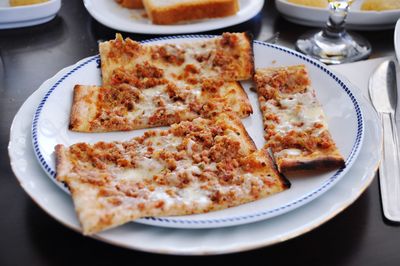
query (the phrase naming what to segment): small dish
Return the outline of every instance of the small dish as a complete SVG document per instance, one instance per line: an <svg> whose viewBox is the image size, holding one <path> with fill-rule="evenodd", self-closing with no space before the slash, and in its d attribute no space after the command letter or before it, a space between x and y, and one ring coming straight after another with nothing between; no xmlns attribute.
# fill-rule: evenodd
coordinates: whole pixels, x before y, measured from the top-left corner
<svg viewBox="0 0 400 266"><path fill-rule="evenodd" d="M365 11L361 10L362 0L356 0L351 6L346 23L346 28L357 30L369 30L367 31L375 30L390 29L394 28L396 22L400 15L400 10L374 11ZM329 12L328 8L319 8L295 4L291 3L286 0L275 0L276 8L285 18L291 22L307 26L320 27L324 26L329 16Z"/></svg>
<svg viewBox="0 0 400 266"><path fill-rule="evenodd" d="M51 20L55 17L61 6L61 0L50 0L44 3L22 6L11 7L8 0L0 0L0 29L8 29L32 26L40 24L47 22Z"/></svg>

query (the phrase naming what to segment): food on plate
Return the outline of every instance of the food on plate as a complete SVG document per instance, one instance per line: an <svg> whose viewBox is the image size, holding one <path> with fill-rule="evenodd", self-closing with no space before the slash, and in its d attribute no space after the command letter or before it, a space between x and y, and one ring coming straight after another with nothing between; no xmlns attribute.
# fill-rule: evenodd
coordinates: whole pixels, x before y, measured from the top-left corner
<svg viewBox="0 0 400 266"><path fill-rule="evenodd" d="M304 65L295 65L297 66L266 68L256 70L255 79L260 106L263 115L266 144L266 148L271 150L279 171L284 172L299 170L331 168L342 167L346 164L337 147L328 130L328 126L321 106L316 97L315 91L311 86L307 71Z"/></svg>
<svg viewBox="0 0 400 266"><path fill-rule="evenodd" d="M300 5L308 6L313 7L317 7L324 8L328 6L328 1L326 0L287 0L288 2Z"/></svg>
<svg viewBox="0 0 400 266"><path fill-rule="evenodd" d="M148 131L142 136L123 142L99 142L95 144L79 143L68 147L56 145L57 171L57 180L66 183L71 193L84 234L93 234L142 217L182 215L208 212L235 206L256 200L287 189L290 183L276 171L269 155L265 150L257 150L238 117L233 113L222 113L210 119L199 118L172 125L168 130Z"/></svg>
<svg viewBox="0 0 400 266"><path fill-rule="evenodd" d="M246 117L252 113L252 108L246 94L239 82L225 82L221 80L201 80L195 85L188 84L184 86L178 86L173 82L164 79L152 87L138 86L123 84L112 87L84 86L77 85L74 89L74 95L70 121L70 129L74 131L87 132L100 132L119 131L170 125L181 121L190 120L199 117L210 117L220 112L229 111L235 112L241 117Z"/></svg>
<svg viewBox="0 0 400 266"><path fill-rule="evenodd" d="M175 24L179 22L210 18L224 17L234 15L239 11L239 4L238 0L181 0L179 1L175 0L171 1L159 0L142 0L149 17L154 24Z"/></svg>
<svg viewBox="0 0 400 266"><path fill-rule="evenodd" d="M9 2L11 7L12 6L17 6L30 5L42 3L50 1L48 0L11 0Z"/></svg>
<svg viewBox="0 0 400 266"><path fill-rule="evenodd" d="M236 80L248 79L252 76L254 69L251 41L246 34L235 34L227 33L221 37L190 43L180 44L142 45L129 39L123 40L119 34L115 40L106 42L100 44L101 67L102 72L103 86L75 86L70 121L70 130L85 132L102 132L128 130L168 125L186 120L192 120L198 116L209 117L221 112L230 111L236 112L240 117L246 117L253 112L247 96L242 87Z"/></svg>
<svg viewBox="0 0 400 266"><path fill-rule="evenodd" d="M246 80L251 78L254 72L254 63L252 47L252 38L246 33L225 33L220 37L212 38L188 43L170 44L141 44L128 38L124 40L119 33L115 40L104 42L99 45L103 86L118 85L116 84L127 83L135 86L144 80L151 82L158 80L165 79L192 84L197 84L204 78L216 78L231 81Z"/></svg>
<svg viewBox="0 0 400 266"><path fill-rule="evenodd" d="M400 9L400 0L366 0L362 3L361 8L361 10L377 11L392 10L396 9Z"/></svg>
<svg viewBox="0 0 400 266"><path fill-rule="evenodd" d="M132 9L139 9L143 8L143 4L142 0L115 0L117 3L124 7Z"/></svg>

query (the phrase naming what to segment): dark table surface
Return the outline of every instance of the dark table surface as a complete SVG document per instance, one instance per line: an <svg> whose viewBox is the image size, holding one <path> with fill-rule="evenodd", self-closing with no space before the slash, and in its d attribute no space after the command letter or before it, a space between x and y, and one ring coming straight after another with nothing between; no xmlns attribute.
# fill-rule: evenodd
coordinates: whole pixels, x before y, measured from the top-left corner
<svg viewBox="0 0 400 266"><path fill-rule="evenodd" d="M400 265L400 227L383 220L380 202L378 180L374 180L372 184L355 203L331 220L311 232L280 244L252 251L222 256L197 258L156 255L115 247L81 235L65 227L49 216L32 201L19 185L11 170L7 150L11 122L22 103L37 89L42 82L52 76L59 70L74 63L83 58L97 53L97 41L114 38L115 31L96 22L84 8L82 1L70 0L64 1L58 16L49 23L33 27L9 30L0 30L0 167L0 265L109 265L147 263L160 259L165 262L202 264L212 262L218 263L229 262L266 264L272 262L287 265ZM276 32L281 32L278 44L293 48L293 44L297 37L309 28L289 23L279 16L272 1L268 1L262 12L250 21L228 28L207 33L218 34L224 31L251 31L257 39L266 39ZM383 31L361 32L372 44L374 50L371 57L394 55L393 38L393 29ZM123 33L138 40L151 38L155 36Z"/></svg>

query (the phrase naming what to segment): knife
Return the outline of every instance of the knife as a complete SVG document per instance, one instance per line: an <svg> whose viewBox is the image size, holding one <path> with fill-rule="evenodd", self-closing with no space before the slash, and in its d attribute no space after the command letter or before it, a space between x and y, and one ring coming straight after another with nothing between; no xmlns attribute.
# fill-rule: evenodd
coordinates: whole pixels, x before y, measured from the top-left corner
<svg viewBox="0 0 400 266"><path fill-rule="evenodd" d="M400 222L400 173L399 150L399 145L397 133L397 128L395 122L395 113L397 102L397 89L395 65L393 61L388 60L381 63L371 77L369 83L369 94L374 107L379 114L382 122L384 139L383 152L383 156L381 164L379 168L379 177L382 203L383 213L388 220L396 222Z"/></svg>

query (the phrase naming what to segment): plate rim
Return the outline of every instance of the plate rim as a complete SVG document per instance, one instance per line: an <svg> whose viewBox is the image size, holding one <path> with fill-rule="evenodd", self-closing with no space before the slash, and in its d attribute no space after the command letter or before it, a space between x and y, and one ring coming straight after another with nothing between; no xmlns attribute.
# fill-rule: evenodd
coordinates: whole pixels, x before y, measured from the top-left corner
<svg viewBox="0 0 400 266"><path fill-rule="evenodd" d="M248 15L241 18L237 18L230 22L222 23L222 25L219 25L211 20L211 24L207 25L206 21L202 22L201 25L205 24L206 25L195 30L189 28L190 24L176 25L158 25L148 24L151 26L151 30L143 30L139 27L133 28L134 29L124 27L119 25L115 26L111 21L111 23L95 12L91 9L90 5L93 0L83 0L85 8L94 19L101 24L105 26L113 29L131 33L146 34L157 34L161 35L176 34L185 34L201 32L215 30L236 25L247 21L251 19L257 15L262 9L265 3L265 0L250 0L253 1L258 1L257 8L254 8ZM228 19L233 16L222 18L216 18L219 19Z"/></svg>
<svg viewBox="0 0 400 266"><path fill-rule="evenodd" d="M400 61L400 18L396 21L395 28L393 36L394 41L395 55L398 62L400 62L399 59Z"/></svg>
<svg viewBox="0 0 400 266"><path fill-rule="evenodd" d="M317 198L335 185L347 172L352 166L359 154L364 137L364 119L363 114L357 99L351 89L341 79L323 64L316 60L306 56L288 48L259 41L254 41L255 44L279 50L297 57L318 68L334 79L351 100L357 116L357 135L351 151L346 159L346 166L338 170L317 188L292 201L273 209L268 209L263 211L253 212L246 215L232 215L228 218L188 219L182 218L185 216L171 217L151 217L135 220L135 222L151 225L164 227L183 228L214 228L231 226L250 223L271 218L293 210ZM96 60L96 64L100 66L100 58L98 54L81 60L67 70L63 69L53 77L57 80L48 90L42 99L34 114L31 127L31 135L34 152L37 159L42 168L53 181L62 188L59 182L55 180L55 171L44 159L39 147L37 131L39 118L42 110L48 98L51 94L64 80L82 67ZM179 35L173 36L162 37L146 40L140 43L145 44L160 41L182 39L195 39L214 38L216 35ZM61 78L56 78L57 75L65 72ZM64 191L68 192L65 186Z"/></svg>

